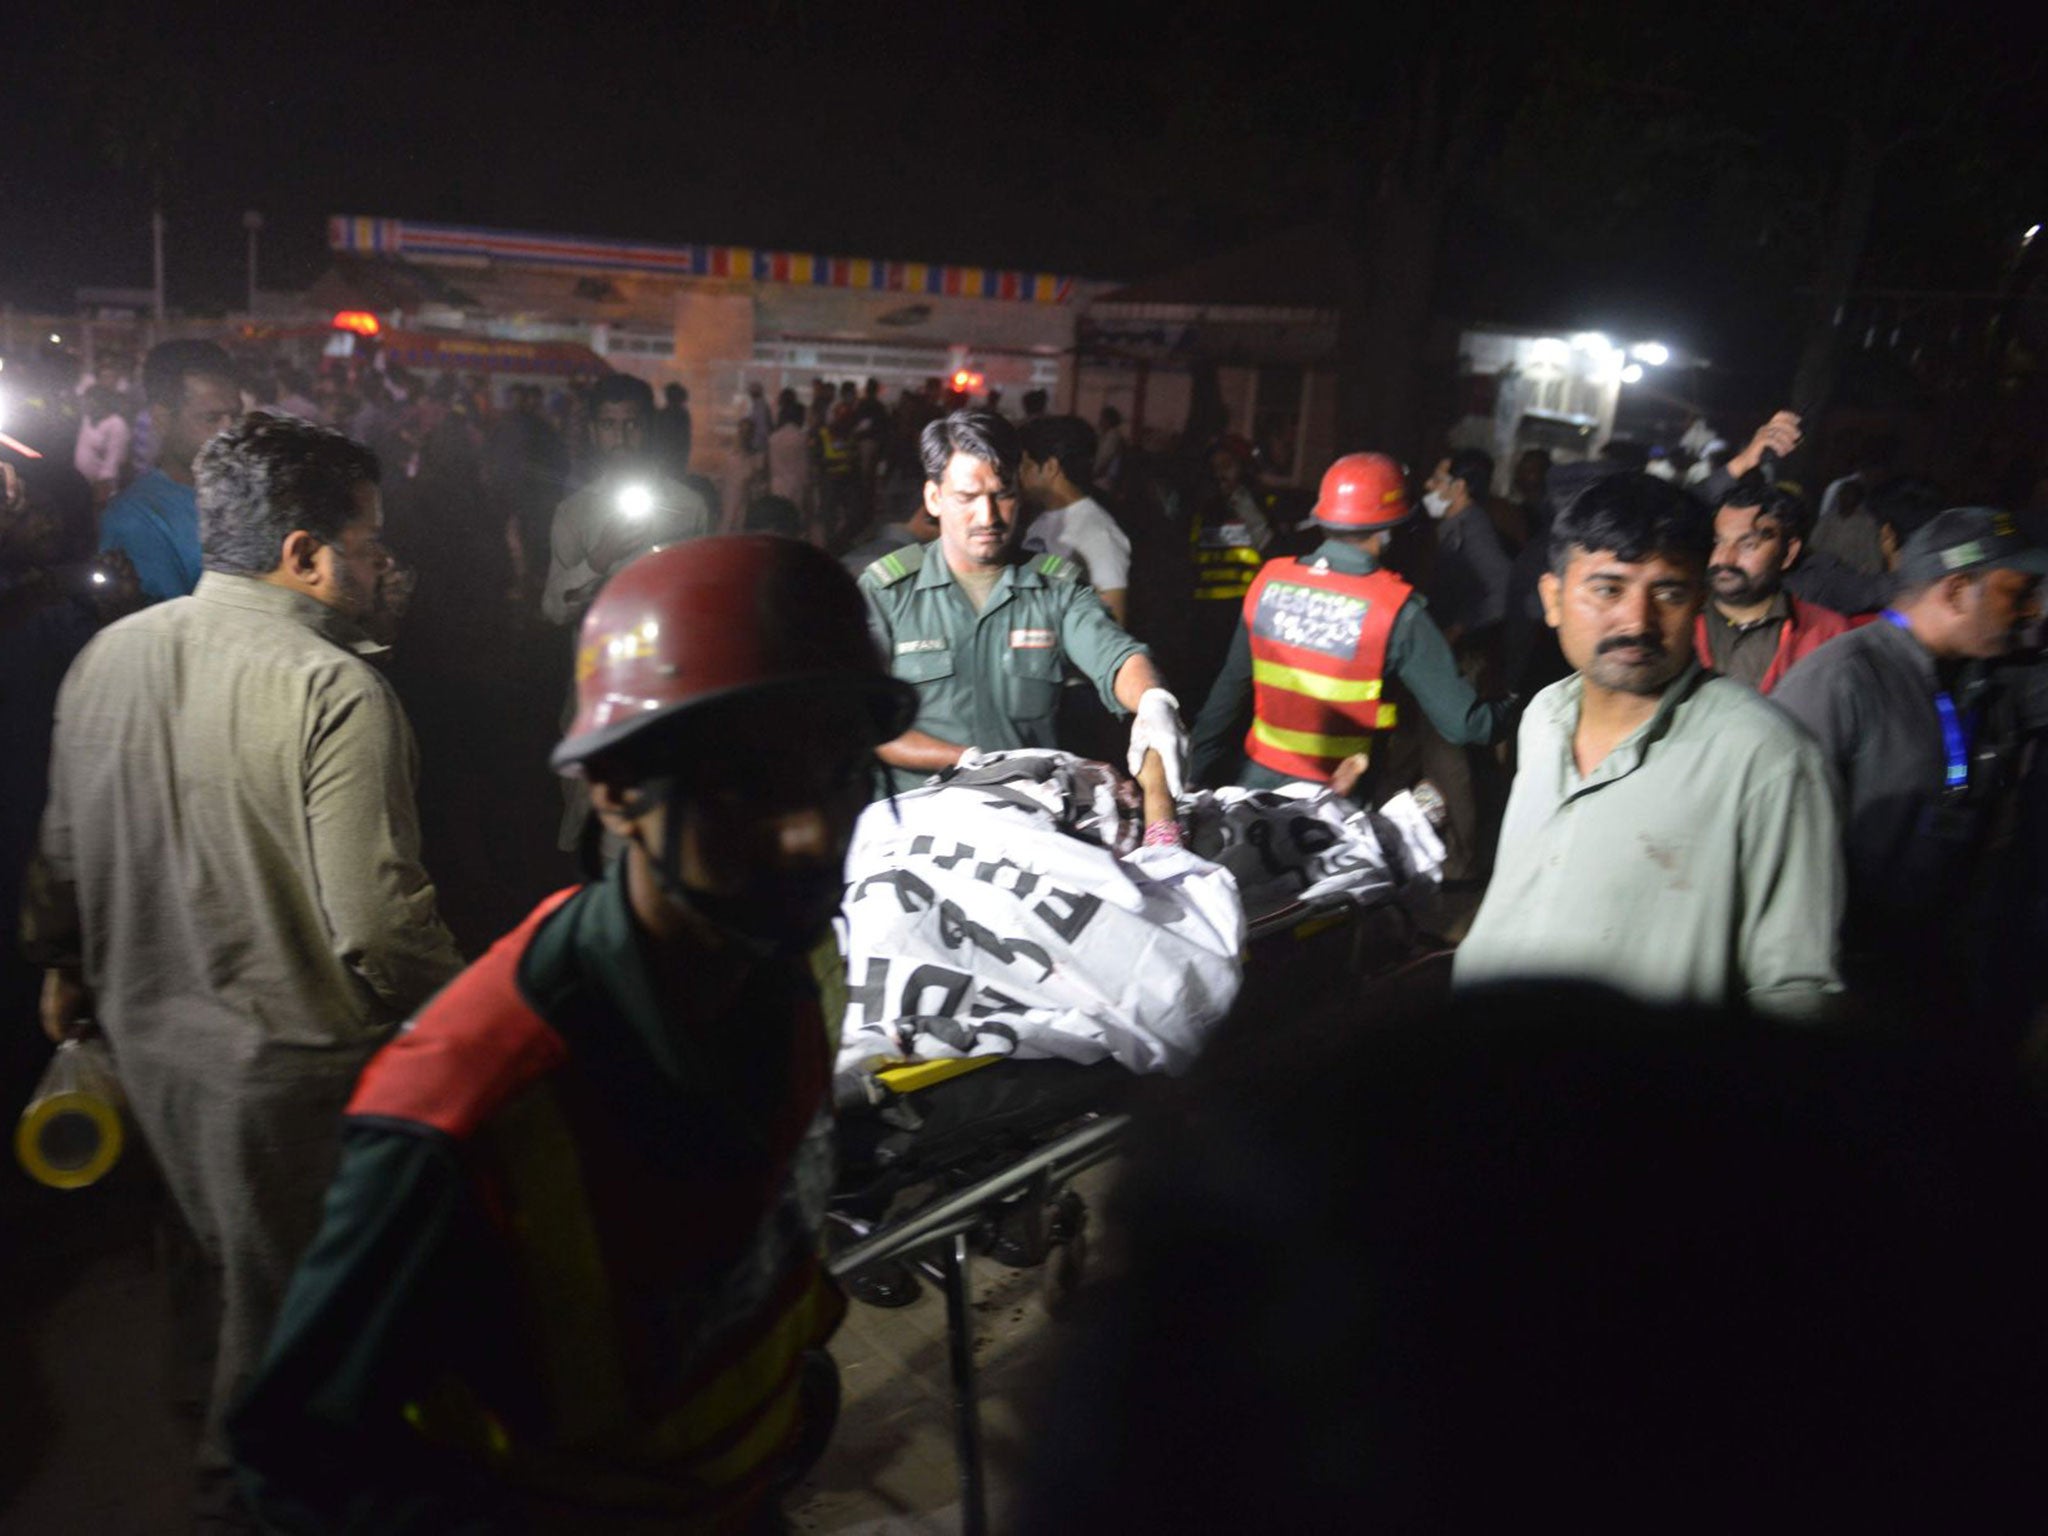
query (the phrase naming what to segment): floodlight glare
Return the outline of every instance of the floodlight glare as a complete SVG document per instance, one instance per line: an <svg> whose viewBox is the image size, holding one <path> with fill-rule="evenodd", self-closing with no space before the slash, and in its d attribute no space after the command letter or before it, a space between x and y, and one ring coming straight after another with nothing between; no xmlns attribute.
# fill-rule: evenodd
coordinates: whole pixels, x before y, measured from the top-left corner
<svg viewBox="0 0 2048 1536"><path fill-rule="evenodd" d="M616 495L615 504L620 513L630 519L637 521L644 519L654 511L655 499L652 490L644 484L632 483L621 488Z"/></svg>
<svg viewBox="0 0 2048 1536"><path fill-rule="evenodd" d="M1637 344L1632 350L1632 355L1640 362L1651 366L1660 367L1668 363L1670 356L1669 349L1662 343L1651 341Z"/></svg>
<svg viewBox="0 0 2048 1536"><path fill-rule="evenodd" d="M1640 382L1644 376L1644 369L1641 364L1631 362L1622 369L1620 375L1621 381L1626 384L1634 384Z"/></svg>

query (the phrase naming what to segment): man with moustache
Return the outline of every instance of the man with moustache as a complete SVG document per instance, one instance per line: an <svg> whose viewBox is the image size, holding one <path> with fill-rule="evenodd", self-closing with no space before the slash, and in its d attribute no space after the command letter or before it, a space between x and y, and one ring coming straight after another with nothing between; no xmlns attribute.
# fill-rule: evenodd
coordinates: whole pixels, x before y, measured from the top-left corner
<svg viewBox="0 0 2048 1536"><path fill-rule="evenodd" d="M1784 578L1801 557L1810 522L1803 497L1752 472L1723 494L1714 522L1714 546L1708 576L1712 595L1697 624L1695 642L1700 663L1769 695L1791 666L1850 627L1847 619L1832 610L1796 597L1784 589Z"/></svg>
<svg viewBox="0 0 2048 1536"><path fill-rule="evenodd" d="M210 1336L214 1381L199 1449L197 1511L203 1528L253 1529L237 1511L222 1416L254 1372L294 1267L315 1232L339 1148L342 1112L360 1070L396 1027L462 969L420 857L414 736L396 693L371 660L385 648L370 637L388 571L377 457L340 433L289 417L256 412L212 438L197 455L195 504L205 568L194 590L107 627L80 652L59 693L39 857L23 912L24 949L47 968L41 1022L53 1040L100 1029L117 1055L130 1112L198 1246L218 1315L188 1320Z"/></svg>
<svg viewBox="0 0 2048 1536"><path fill-rule="evenodd" d="M920 707L913 728L876 750L900 790L959 763L967 751L1053 746L1063 666L1069 663L1095 687L1113 715L1134 715L1128 758L1134 774L1148 749L1159 752L1173 794L1181 793L1188 739L1176 698L1165 690L1145 648L1116 624L1070 561L1054 553L1020 559L1016 548L1023 445L1016 428L993 412L960 410L926 426L920 439L926 509L940 526L936 542L885 554L859 577L874 631L895 676L916 688Z"/></svg>
<svg viewBox="0 0 2048 1536"><path fill-rule="evenodd" d="M1990 915L1996 846L2017 774L2029 700L2039 669L1992 667L2020 647L2025 630L2041 615L2040 590L2048 553L2029 541L2007 512L1971 506L1942 511L1912 536L1899 553L1896 596L1879 620L1830 643L1793 669L1772 700L1812 732L1845 788L1848 898L1843 957L1853 986L1926 1022L1959 1023L1979 969L1978 940Z"/></svg>
<svg viewBox="0 0 2048 1536"><path fill-rule="evenodd" d="M1558 516L1551 533L1551 567L1539 584L1545 615L1575 673L1532 699L1519 734L1519 771L1509 799L1492 882L1454 965L1458 988L1530 978L1593 980L1653 1004L1741 1005L1775 1016L1806 1019L1829 1013L1840 990L1833 953L1843 891L1838 816L1825 760L1811 739L1745 686L1710 674L1693 654L1713 533L1704 509L1680 489L1633 471L1598 480Z"/></svg>

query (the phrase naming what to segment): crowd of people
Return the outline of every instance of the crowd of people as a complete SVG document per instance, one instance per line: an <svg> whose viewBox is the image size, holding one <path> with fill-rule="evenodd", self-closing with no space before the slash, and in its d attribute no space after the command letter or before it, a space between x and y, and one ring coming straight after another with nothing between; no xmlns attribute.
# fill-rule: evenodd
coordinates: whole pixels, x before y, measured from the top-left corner
<svg viewBox="0 0 2048 1536"><path fill-rule="evenodd" d="M9 753L0 896L23 920L6 987L53 1040L104 1031L141 1131L217 1292L200 1495L207 1518L287 1529L771 1529L775 1497L816 1450L835 1389L821 1354L844 1306L816 1251L831 1168L830 998L845 993L829 934L852 824L868 801L1009 749L1058 746L1120 766L1144 784L1149 838L1173 836L1172 799L1195 787L1312 785L1369 805L1426 782L1444 799L1454 1008L1592 984L1593 1014L1910 1041L2004 1081L2039 1045L2048 918L2048 667L2038 648L2047 553L2006 509L1956 504L1882 445L1817 499L1801 486L1805 423L1782 411L1694 478L1617 445L1588 463L1526 452L1505 479L1471 446L1412 467L1370 450L1338 456L1310 498L1241 437L1162 458L1131 445L1113 408L1091 423L1027 396L1021 420L929 385L888 405L876 380L747 394L723 484L696 472L688 394L612 373L553 401L524 383L494 401L480 380L251 367L212 342L175 341L144 359L138 411L112 379L72 392L67 431L5 451L0 600ZM1040 1529L1096 1528L1054 1475ZM1154 1358L1137 1318L1102 1344ZM1106 1509L1116 1473L1075 1453ZM20 1038L8 1041L11 1090L36 1064ZM1143 1392L1095 1367L1098 1400ZM1329 1005L1355 1021L1372 978ZM1156 1156L1205 1157L1165 1136Z"/></svg>

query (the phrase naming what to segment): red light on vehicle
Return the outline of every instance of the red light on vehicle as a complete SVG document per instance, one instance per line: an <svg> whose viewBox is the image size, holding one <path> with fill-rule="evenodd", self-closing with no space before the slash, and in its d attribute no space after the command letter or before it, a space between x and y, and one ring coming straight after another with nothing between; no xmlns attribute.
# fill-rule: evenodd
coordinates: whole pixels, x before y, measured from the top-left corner
<svg viewBox="0 0 2048 1536"><path fill-rule="evenodd" d="M951 380L953 391L963 394L973 394L981 392L985 385L985 374L962 369L955 372Z"/></svg>
<svg viewBox="0 0 2048 1536"><path fill-rule="evenodd" d="M368 337L377 336L381 330L381 323L373 313L362 311L343 311L335 314L331 323L333 328Z"/></svg>

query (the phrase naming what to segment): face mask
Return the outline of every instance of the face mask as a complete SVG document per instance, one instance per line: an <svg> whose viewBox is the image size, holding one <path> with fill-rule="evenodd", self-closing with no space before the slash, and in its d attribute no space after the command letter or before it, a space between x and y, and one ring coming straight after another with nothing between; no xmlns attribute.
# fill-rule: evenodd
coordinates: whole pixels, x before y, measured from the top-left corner
<svg viewBox="0 0 2048 1536"><path fill-rule="evenodd" d="M680 881L663 881L668 893L756 952L790 955L806 952L826 933L843 900L844 884L837 870L808 869L767 874L751 881L746 889L733 895L715 895L683 886Z"/></svg>
<svg viewBox="0 0 2048 1536"><path fill-rule="evenodd" d="M1448 497L1441 492L1428 491L1422 499L1429 518L1440 520L1445 517L1449 509Z"/></svg>
<svg viewBox="0 0 2048 1536"><path fill-rule="evenodd" d="M757 955L793 955L805 953L827 932L844 895L843 869L837 865L757 870L740 891L730 894L708 893L686 883L681 876L681 805L669 781L649 785L649 793L668 799L670 810L664 847L650 860L657 885L671 901L695 913Z"/></svg>

